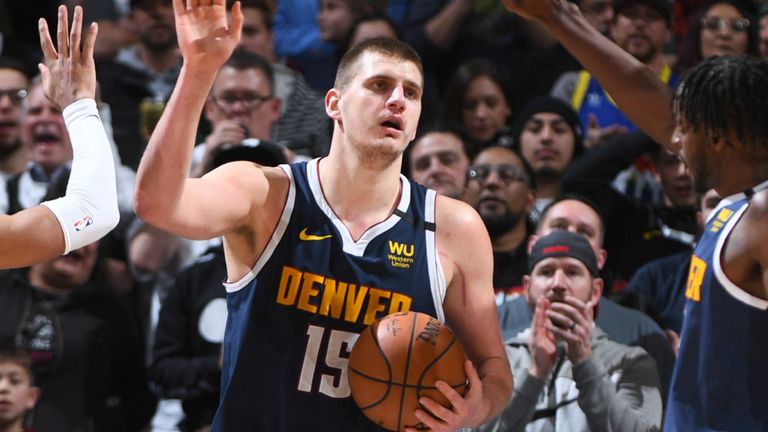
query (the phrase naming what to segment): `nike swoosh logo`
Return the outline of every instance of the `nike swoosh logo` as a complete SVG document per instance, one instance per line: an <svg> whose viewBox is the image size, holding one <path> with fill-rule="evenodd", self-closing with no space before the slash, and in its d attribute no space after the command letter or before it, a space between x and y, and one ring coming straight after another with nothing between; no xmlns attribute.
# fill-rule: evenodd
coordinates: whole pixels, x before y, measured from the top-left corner
<svg viewBox="0 0 768 432"><path fill-rule="evenodd" d="M303 241L315 241L324 240L332 237L332 235L331 234L325 235L318 235L308 234L307 232L307 228L304 228L299 234L299 239Z"/></svg>

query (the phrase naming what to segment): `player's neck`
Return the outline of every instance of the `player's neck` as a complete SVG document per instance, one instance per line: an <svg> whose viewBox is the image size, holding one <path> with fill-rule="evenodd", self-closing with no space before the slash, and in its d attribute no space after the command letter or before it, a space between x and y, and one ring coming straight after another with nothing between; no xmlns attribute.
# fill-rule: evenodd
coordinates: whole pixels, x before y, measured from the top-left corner
<svg viewBox="0 0 768 432"><path fill-rule="evenodd" d="M401 191L400 176L397 162L381 170L368 168L358 164L351 163L349 159L334 158L332 153L329 157L321 159L318 168L320 183L326 200L336 214L346 225L353 237L357 238L371 226L381 222L391 215L398 203Z"/></svg>

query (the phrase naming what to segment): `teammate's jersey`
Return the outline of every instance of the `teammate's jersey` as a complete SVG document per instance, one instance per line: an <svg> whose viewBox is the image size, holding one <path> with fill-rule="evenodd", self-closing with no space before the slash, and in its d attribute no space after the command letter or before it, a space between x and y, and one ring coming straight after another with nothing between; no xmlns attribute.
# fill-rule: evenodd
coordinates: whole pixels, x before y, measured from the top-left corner
<svg viewBox="0 0 768 432"><path fill-rule="evenodd" d="M692 258L686 290L686 308L681 337L680 352L673 375L664 430L685 432L702 431L768 431L768 302L750 295L731 282L724 273L722 266L723 247L734 227L748 208L751 195L768 186L767 182L747 192L725 198L712 213Z"/></svg>
<svg viewBox="0 0 768 432"><path fill-rule="evenodd" d="M446 285L435 247L435 192L421 187L401 176L401 196L397 208L389 218L369 228L356 242L323 197L318 174L318 159L309 162L281 166L289 176L291 185L281 218L265 250L249 274L239 281L226 285L229 312L224 343L224 358L220 407L212 431L354 431L381 430L367 420L351 398L347 375L349 353L360 332L377 318L396 312L411 310L427 313L444 321L442 306Z"/></svg>

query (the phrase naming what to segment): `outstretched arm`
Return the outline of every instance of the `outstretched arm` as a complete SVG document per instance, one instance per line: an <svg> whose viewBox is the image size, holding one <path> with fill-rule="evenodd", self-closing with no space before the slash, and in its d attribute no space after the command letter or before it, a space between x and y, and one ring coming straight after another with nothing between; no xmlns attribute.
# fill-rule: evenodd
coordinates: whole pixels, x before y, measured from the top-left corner
<svg viewBox="0 0 768 432"><path fill-rule="evenodd" d="M172 233L194 239L203 239L224 235L246 224L253 205L265 196L268 184L262 172L252 164L232 164L218 169L199 179L187 179L196 132L195 123L189 121L199 117L218 70L230 56L239 41L243 19L239 1L235 3L232 9L232 21L228 24L225 0L187 0L186 5L180 0L173 0L177 36L183 59L183 67L168 104L151 137L138 169L134 203L136 214L148 223Z"/></svg>
<svg viewBox="0 0 768 432"><path fill-rule="evenodd" d="M46 260L96 241L116 226L119 218L117 203L114 166L110 145L97 111L94 99L96 82L93 49L97 32L95 23L90 26L81 47L82 7L75 7L71 33L68 29L68 16L66 6L60 6L58 12L57 44L58 53L51 40L46 21L42 18L38 24L44 63L39 66L46 96L63 112L73 149L72 169L65 197L36 206L13 215L0 217L0 268L19 267Z"/></svg>
<svg viewBox="0 0 768 432"><path fill-rule="evenodd" d="M507 9L524 17L542 23L576 57L587 70L595 76L625 114L637 125L656 141L673 151L672 136L674 124L671 108L671 91L666 84L660 81L653 71L601 34L588 23L576 5L565 0L501 0Z"/></svg>

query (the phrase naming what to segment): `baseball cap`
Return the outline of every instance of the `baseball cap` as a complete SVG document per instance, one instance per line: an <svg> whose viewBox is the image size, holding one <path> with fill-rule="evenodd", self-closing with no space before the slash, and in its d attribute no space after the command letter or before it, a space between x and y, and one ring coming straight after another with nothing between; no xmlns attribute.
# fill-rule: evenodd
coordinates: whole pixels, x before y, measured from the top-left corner
<svg viewBox="0 0 768 432"><path fill-rule="evenodd" d="M576 258L584 264L592 276L597 276L599 272L597 261L594 251L585 236L564 230L554 230L549 234L538 239L534 244L529 255L529 263L528 272L531 273L536 265L541 261L547 258L554 257L569 257Z"/></svg>
<svg viewBox="0 0 768 432"><path fill-rule="evenodd" d="M668 23L671 22L673 11L673 0L614 0L614 12L617 14L625 7L635 4L643 4L655 9L665 17Z"/></svg>

